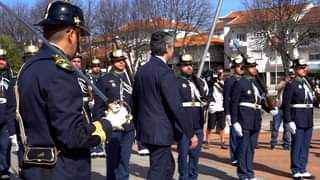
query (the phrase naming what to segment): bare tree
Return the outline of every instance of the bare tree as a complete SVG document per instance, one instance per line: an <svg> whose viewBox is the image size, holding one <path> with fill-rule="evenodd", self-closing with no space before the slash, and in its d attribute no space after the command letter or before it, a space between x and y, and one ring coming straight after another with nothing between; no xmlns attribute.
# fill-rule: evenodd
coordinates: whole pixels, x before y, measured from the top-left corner
<svg viewBox="0 0 320 180"><path fill-rule="evenodd" d="M253 32L257 32L264 35L260 39L256 39L257 42L255 44L264 48L268 48L276 51L280 54L285 73L288 74L289 70L289 62L293 54L293 50L297 48L302 44L311 40L310 35L314 29L313 30L314 25L310 24L304 24L301 20L304 16L310 9L310 5L308 0L253 0L249 1L245 1L249 11L244 12L249 18L250 23L250 27Z"/></svg>

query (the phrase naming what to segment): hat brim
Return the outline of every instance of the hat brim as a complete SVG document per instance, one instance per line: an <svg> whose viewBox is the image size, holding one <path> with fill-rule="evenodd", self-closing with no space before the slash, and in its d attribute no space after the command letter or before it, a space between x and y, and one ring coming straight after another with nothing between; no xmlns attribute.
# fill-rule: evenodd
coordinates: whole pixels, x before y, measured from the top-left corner
<svg viewBox="0 0 320 180"><path fill-rule="evenodd" d="M34 25L39 26L43 26L41 27L48 26L65 25L67 26L68 25L76 27L80 29L80 35L83 36L90 36L90 34L89 30L85 27L81 25L77 25L73 23L69 23L64 21L58 20L48 19L44 19L37 24Z"/></svg>
<svg viewBox="0 0 320 180"><path fill-rule="evenodd" d="M305 68L309 65L305 64L304 65L294 66L290 67L295 69L298 68Z"/></svg>
<svg viewBox="0 0 320 180"><path fill-rule="evenodd" d="M246 68L251 67L255 67L259 64L256 63L252 63L254 64L245 64L241 66L244 67L248 67Z"/></svg>
<svg viewBox="0 0 320 180"><path fill-rule="evenodd" d="M110 61L112 62L116 62L124 60L122 61L124 61L128 58L124 57L121 57L117 58L111 58Z"/></svg>
<svg viewBox="0 0 320 180"><path fill-rule="evenodd" d="M193 65L193 63L191 62L181 62L177 64L178 66L189 65Z"/></svg>

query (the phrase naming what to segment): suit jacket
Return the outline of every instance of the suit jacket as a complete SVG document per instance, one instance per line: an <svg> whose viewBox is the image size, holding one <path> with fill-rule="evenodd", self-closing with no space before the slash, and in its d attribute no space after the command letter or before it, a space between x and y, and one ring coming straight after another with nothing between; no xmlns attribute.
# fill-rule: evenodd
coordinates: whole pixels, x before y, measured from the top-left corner
<svg viewBox="0 0 320 180"><path fill-rule="evenodd" d="M301 78L297 78L288 83L288 84L285 89L282 103L284 114L284 118L285 122L291 122L291 121L295 122L296 126L299 128L308 128L313 127L313 108L292 108L291 105L294 104L313 104L313 99L310 98L305 96L305 89L303 85L304 83L302 79Z"/></svg>
<svg viewBox="0 0 320 180"><path fill-rule="evenodd" d="M181 138L183 132L190 139L193 134L193 127L191 118L184 115L184 110L182 106L182 101L177 84L177 80L173 71L160 59L156 57L151 57L150 61L140 68L136 74L133 88L134 118L135 125L137 129L137 139L143 143L157 145L170 145Z"/></svg>

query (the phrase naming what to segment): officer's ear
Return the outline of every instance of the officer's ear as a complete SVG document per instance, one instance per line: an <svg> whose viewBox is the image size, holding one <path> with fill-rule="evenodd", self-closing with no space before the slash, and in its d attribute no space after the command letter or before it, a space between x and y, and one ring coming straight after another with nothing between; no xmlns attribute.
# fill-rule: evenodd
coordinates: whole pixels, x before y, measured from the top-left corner
<svg viewBox="0 0 320 180"><path fill-rule="evenodd" d="M77 38L77 31L73 28L71 27L66 30L67 37L69 42L71 42L75 39L73 38Z"/></svg>

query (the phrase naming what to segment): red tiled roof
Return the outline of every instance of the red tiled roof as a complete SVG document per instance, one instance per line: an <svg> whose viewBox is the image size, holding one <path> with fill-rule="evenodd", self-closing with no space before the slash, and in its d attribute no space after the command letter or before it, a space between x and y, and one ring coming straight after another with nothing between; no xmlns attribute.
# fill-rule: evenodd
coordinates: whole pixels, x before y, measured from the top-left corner
<svg viewBox="0 0 320 180"><path fill-rule="evenodd" d="M251 23L252 20L257 21L271 21L277 19L275 18L280 18L274 15L279 12L278 11L276 8L264 8L262 9L254 9L246 11L240 11L235 14L239 15L233 19L228 25L235 26L243 25ZM281 18L282 18L286 16L292 16L295 12L298 13L302 12L302 9L307 5L303 4L299 4L301 5L290 6L290 10L289 8L283 8L283 13L282 11L283 16Z"/></svg>
<svg viewBox="0 0 320 180"><path fill-rule="evenodd" d="M320 22L320 7L314 7L312 8L311 8L309 12L307 12L301 20L301 23L315 23Z"/></svg>
<svg viewBox="0 0 320 180"><path fill-rule="evenodd" d="M185 40L182 38L176 39L175 47L182 47L183 45L190 46L198 46L205 45L208 41L208 33L200 33L202 34L195 35L191 35L186 37ZM222 39L218 38L212 38L211 41L212 44L222 44L225 42Z"/></svg>
<svg viewBox="0 0 320 180"><path fill-rule="evenodd" d="M232 19L233 19L239 16L241 12L242 11L232 11L227 15L225 16L220 18L221 20Z"/></svg>
<svg viewBox="0 0 320 180"><path fill-rule="evenodd" d="M215 31L223 31L224 29L224 21L217 21L215 29Z"/></svg>

